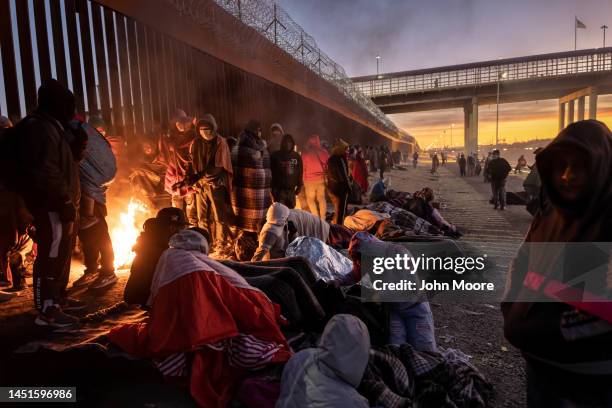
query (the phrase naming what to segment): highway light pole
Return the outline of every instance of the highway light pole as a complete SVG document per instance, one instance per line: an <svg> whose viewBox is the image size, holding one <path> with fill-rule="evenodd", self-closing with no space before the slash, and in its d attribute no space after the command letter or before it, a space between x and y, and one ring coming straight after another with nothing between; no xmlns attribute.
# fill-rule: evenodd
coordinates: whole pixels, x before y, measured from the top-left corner
<svg viewBox="0 0 612 408"><path fill-rule="evenodd" d="M606 31L608 28L608 26L606 25L602 25L601 28L603 32L603 46L605 49L606 45Z"/></svg>
<svg viewBox="0 0 612 408"><path fill-rule="evenodd" d="M379 65L381 57L378 53L376 57L377 67L377 78L379 78Z"/></svg>
<svg viewBox="0 0 612 408"><path fill-rule="evenodd" d="M451 150L453 147L453 129L455 125L456 124L452 123L450 129L451 145L450 143Z"/></svg>
<svg viewBox="0 0 612 408"><path fill-rule="evenodd" d="M498 144L499 122L499 112L500 90L500 81L501 79L505 79L507 76L507 72L502 72L498 75L497 86L497 92L496 113L496 127L495 142L495 146L496 148Z"/></svg>

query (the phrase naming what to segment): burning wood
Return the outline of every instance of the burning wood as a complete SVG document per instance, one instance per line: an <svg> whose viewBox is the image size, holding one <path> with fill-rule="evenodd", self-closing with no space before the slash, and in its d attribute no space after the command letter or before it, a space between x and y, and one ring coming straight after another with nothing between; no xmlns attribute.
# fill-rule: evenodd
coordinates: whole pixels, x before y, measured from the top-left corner
<svg viewBox="0 0 612 408"><path fill-rule="evenodd" d="M114 267L117 269L128 268L131 264L135 256L132 248L136 242L140 232L140 226L143 220L147 218L150 212L147 206L138 200L131 198L126 211L119 214L119 218L112 230L111 235L115 259L114 260Z"/></svg>

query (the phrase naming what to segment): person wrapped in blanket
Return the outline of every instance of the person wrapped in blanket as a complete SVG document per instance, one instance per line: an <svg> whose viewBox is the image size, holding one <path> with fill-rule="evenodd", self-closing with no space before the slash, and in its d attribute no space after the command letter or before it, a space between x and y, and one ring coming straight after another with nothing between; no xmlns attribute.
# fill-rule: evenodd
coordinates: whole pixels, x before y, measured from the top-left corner
<svg viewBox="0 0 612 408"><path fill-rule="evenodd" d="M268 209L266 216L266 222L259 235L258 246L251 261L257 261L280 258L284 257L288 245L298 236L305 236L314 237L332 246L347 248L350 239L354 232L346 227L336 224L330 224L318 217L308 212L297 209L291 209L279 202L275 202Z"/></svg>
<svg viewBox="0 0 612 408"><path fill-rule="evenodd" d="M150 320L145 323L120 325L108 333L109 340L126 352L137 357L152 359L165 376L172 377L189 375L190 392L196 403L204 407L226 407L241 378L250 371L259 369L271 364L286 362L292 354L280 328L282 321L278 306L272 303L264 293L248 284L237 272L208 257L208 243L204 235L194 230L182 230L170 238L169 247L162 255L157 265L151 286L151 292L147 303L151 309Z"/></svg>
<svg viewBox="0 0 612 408"><path fill-rule="evenodd" d="M438 351L435 339L433 318L429 303L425 301L410 300L403 302L389 302L390 313L389 318L390 329L389 344L400 344L409 343L418 351ZM349 247L349 255L353 262L353 269L351 274L347 275L343 279L334 283L339 286L346 286L362 282L362 253L370 256L395 258L397 254L412 256L408 249L400 245L389 242L382 241L367 232L358 232L352 237Z"/></svg>

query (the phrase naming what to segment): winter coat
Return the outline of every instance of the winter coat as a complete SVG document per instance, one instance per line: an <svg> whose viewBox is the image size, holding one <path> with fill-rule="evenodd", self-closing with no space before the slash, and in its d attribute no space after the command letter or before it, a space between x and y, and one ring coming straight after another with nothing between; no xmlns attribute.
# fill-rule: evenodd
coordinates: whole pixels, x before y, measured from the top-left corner
<svg viewBox="0 0 612 408"><path fill-rule="evenodd" d="M102 134L101 134L88 123L83 123L82 126L89 136L84 158L80 164L80 181L83 194L91 198L99 204L106 205L106 191L114 179L117 172L117 164L116 159L110 144Z"/></svg>
<svg viewBox="0 0 612 408"><path fill-rule="evenodd" d="M369 186L368 183L368 170L367 165L363 157L362 153L358 153L355 160L352 171L352 176L354 180L359 186L363 193L367 192Z"/></svg>
<svg viewBox="0 0 612 408"><path fill-rule="evenodd" d="M304 182L323 182L325 179L326 170L325 166L329 158L328 152L321 147L320 141L318 135L313 135L308 140L306 149L302 152L303 170L303 178Z"/></svg>
<svg viewBox="0 0 612 408"><path fill-rule="evenodd" d="M507 178L508 175L511 170L511 167L507 160L503 158L498 158L491 160L488 166L491 179L493 182L501 181Z"/></svg>
<svg viewBox="0 0 612 408"><path fill-rule="evenodd" d="M370 342L368 331L364 323L356 317L339 313L333 317L326 326L320 340L318 347L303 350L293 356L286 365L283 371L281 383L281 393L276 405L277 408L342 408L346 407L359 408L369 408L368 400L359 394L356 389L359 384L367 366L369 356Z"/></svg>
<svg viewBox="0 0 612 408"><path fill-rule="evenodd" d="M249 131L245 131L241 134L238 144L232 149L232 164L234 171L232 194L232 204L236 218L236 224L239 229L252 232L258 232L261 224L265 219L266 212L272 203L271 188L271 181L272 175L270 167L270 158L265 141Z"/></svg>
<svg viewBox="0 0 612 408"><path fill-rule="evenodd" d="M547 195L547 203L535 216L524 242L510 268L502 311L504 315L504 332L509 341L524 352L527 358L543 362L548 366L584 374L606 374L612 378L612 331L600 331L602 323L612 324L612 305L611 301L599 302L577 301L559 288L554 290L557 302L546 289L548 282L570 282L577 279L588 281L584 290L600 297L612 292L612 271L609 254L598 249L592 250L593 243L612 242L612 183L612 133L603 123L591 120L573 123L566 128L536 157L537 168L541 176L543 192ZM587 161L588 191L581 200L567 204L561 197L553 184L554 164L561 160L568 150L583 154ZM581 326L576 320L565 329L577 326L582 330L579 339L566 338L561 329L563 314L577 310L581 310L593 323L598 323L600 328ZM572 268L555 268L557 261L564 259ZM543 283L539 289L529 285L539 281ZM573 243L573 246L553 243ZM543 298L549 301L537 301Z"/></svg>
<svg viewBox="0 0 612 408"><path fill-rule="evenodd" d="M183 196L194 192L188 187L184 187L176 191L171 190L174 184L184 180L187 175L189 164L191 160L190 148L193 141L197 136L193 128L185 132L180 132L174 127L168 136L163 135L159 140L159 155L156 161L166 166L165 185L165 191L170 194Z"/></svg>
<svg viewBox="0 0 612 408"><path fill-rule="evenodd" d="M267 257L271 259L281 258L285 256L285 250L288 244L287 218L289 214L290 209L281 203L277 202L271 205L268 210L266 216L266 224L263 226L258 239L259 245L250 261L260 261Z"/></svg>
<svg viewBox="0 0 612 408"><path fill-rule="evenodd" d="M347 194L351 189L348 167L348 162L345 155L332 155L327 162L328 186L329 191L336 195L340 195Z"/></svg>
<svg viewBox="0 0 612 408"><path fill-rule="evenodd" d="M69 143L69 131L53 117L41 112L35 112L25 118L15 126L15 130L18 134L20 140L16 154L22 164L21 172L22 188L20 192L30 212L45 211L59 211L63 204L70 199L77 208L80 200L79 165L75 158Z"/></svg>

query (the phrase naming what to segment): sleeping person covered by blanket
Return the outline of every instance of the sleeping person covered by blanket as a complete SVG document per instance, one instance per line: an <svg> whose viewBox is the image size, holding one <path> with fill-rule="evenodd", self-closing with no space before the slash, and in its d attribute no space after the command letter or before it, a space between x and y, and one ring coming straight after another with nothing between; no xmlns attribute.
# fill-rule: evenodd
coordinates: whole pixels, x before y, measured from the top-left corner
<svg viewBox="0 0 612 408"><path fill-rule="evenodd" d="M151 292L147 303L151 310L150 320L146 323L128 324L116 327L108 335L112 342L128 353L141 358L152 358L165 376L183 376L188 374L191 394L200 407L225 407L241 378L250 370L258 369L270 364L286 362L292 354L279 327L282 321L278 306L272 303L264 293L248 284L238 273L207 256L208 243L203 235L193 230L182 230L170 238L169 247L159 259L151 285Z"/></svg>

